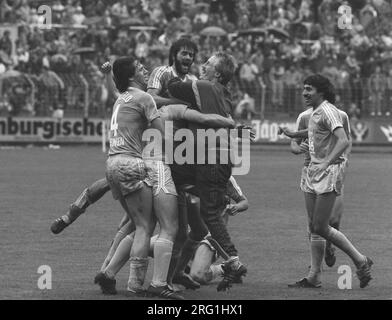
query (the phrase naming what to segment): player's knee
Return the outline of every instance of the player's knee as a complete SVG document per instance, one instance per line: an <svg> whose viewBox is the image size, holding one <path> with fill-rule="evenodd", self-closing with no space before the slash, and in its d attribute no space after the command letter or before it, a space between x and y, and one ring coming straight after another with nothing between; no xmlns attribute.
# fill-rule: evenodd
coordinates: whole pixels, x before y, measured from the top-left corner
<svg viewBox="0 0 392 320"><path fill-rule="evenodd" d="M325 238L328 234L328 226L325 226L321 224L315 223L312 227L312 233L313 233L320 236Z"/></svg>
<svg viewBox="0 0 392 320"><path fill-rule="evenodd" d="M191 270L190 275L192 278L192 279L201 284L206 284L207 282L206 276L204 271L200 270Z"/></svg>

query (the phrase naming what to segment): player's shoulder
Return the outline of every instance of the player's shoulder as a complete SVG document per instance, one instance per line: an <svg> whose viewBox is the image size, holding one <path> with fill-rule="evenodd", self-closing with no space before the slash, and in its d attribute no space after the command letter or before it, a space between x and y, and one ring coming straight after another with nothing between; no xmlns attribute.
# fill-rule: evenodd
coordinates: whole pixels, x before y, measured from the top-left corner
<svg viewBox="0 0 392 320"><path fill-rule="evenodd" d="M150 104L152 103L155 104L155 102L152 96L148 93L142 90L134 88L132 91L133 95L135 96L135 98L139 103Z"/></svg>
<svg viewBox="0 0 392 320"><path fill-rule="evenodd" d="M310 117L313 112L313 108L309 108L299 114L297 118L298 120L308 117Z"/></svg>
<svg viewBox="0 0 392 320"><path fill-rule="evenodd" d="M167 73L167 72L171 72L171 67L167 65L162 65L164 66L159 66L153 69L152 74L157 75L162 74L160 75Z"/></svg>
<svg viewBox="0 0 392 320"><path fill-rule="evenodd" d="M188 73L186 76L186 80L189 81L197 81L198 79L195 75L191 74Z"/></svg>
<svg viewBox="0 0 392 320"><path fill-rule="evenodd" d="M321 112L328 116L328 117L334 115L334 116L339 115L340 115L339 110L336 106L331 103L327 101L324 101L319 108Z"/></svg>

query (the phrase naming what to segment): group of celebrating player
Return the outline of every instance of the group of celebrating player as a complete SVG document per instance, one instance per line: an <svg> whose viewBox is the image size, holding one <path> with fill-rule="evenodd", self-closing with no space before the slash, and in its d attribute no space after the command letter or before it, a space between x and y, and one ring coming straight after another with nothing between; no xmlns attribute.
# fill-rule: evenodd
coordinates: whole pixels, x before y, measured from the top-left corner
<svg viewBox="0 0 392 320"><path fill-rule="evenodd" d="M233 283L241 283L247 269L239 260L238 253L231 239L226 226L228 216L247 210L249 203L232 175L232 162L220 159L222 150L230 148L230 134L227 141L220 140L213 148L197 137L196 132L201 129L228 131L236 126L231 116L234 110L227 86L237 67L233 57L223 52L214 53L202 67L200 80L188 73L197 53L197 47L192 41L183 38L172 44L169 55L169 66L156 67L150 75L141 63L130 57L119 57L113 64L105 63L102 67L108 82L119 94L113 108L109 134L110 145L106 168L106 177L97 181L85 189L64 215L54 221L51 227L52 233L59 233L76 220L89 206L97 201L111 189L114 199L120 201L125 213L105 260L95 280L105 294L116 294L116 275L126 262L131 262L127 291L138 296L153 296L172 299L184 299L174 284L180 284L189 289L195 289L221 275L223 279L218 283L217 290L223 291L231 287ZM348 254L357 266L361 287L366 286L371 278L370 274L371 260L358 252L339 230L339 218L330 221L336 197L342 193L344 173L346 167L350 132L347 116L334 106L333 87L327 79L318 74L305 79L303 95L309 110L299 116L299 131L293 132L283 127L282 132L293 139L292 146L293 153L306 153L306 160L301 179L301 189L305 195L306 207L308 212L312 262L308 276L291 286L298 287L320 287L321 266L327 241L327 260L333 262L334 257L331 243ZM180 143L165 131L165 124L170 122L175 129L187 128L196 138L194 148L196 156L201 147L207 153L214 153L216 161L211 164L207 158L204 163L180 163L176 161L168 162L166 143L159 146L153 143L153 148L147 148L144 134L150 129L155 129L165 142ZM144 284L150 256L154 258L153 279L146 290ZM225 261L220 264L213 264L218 253ZM158 222L159 232L153 237ZM240 126L242 132L250 133Z"/></svg>

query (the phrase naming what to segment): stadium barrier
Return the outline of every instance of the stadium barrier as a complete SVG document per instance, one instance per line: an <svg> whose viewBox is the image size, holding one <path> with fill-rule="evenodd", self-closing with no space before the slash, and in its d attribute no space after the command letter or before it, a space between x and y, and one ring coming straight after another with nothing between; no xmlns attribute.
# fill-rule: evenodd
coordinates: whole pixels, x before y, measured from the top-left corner
<svg viewBox="0 0 392 320"><path fill-rule="evenodd" d="M58 144L67 143L93 143L102 144L104 150L106 150L107 134L109 126L109 119L89 118L65 118L61 119L34 117L2 117L0 120L0 143L54 143ZM384 118L372 118L363 120L351 120L351 130L354 144L361 145L388 145L392 146L392 119ZM266 144L288 144L290 140L282 135L278 135L278 127L285 126L295 130L295 118L289 118L282 120L272 118L264 120L252 120L247 123L252 126L256 136L255 143Z"/></svg>

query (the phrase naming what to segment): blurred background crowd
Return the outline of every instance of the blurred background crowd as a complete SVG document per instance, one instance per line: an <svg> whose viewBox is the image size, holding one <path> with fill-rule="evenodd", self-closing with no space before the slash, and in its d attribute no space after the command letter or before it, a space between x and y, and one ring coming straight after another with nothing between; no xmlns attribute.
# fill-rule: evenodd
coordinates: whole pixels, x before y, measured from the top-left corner
<svg viewBox="0 0 392 320"><path fill-rule="evenodd" d="M303 109L301 98L303 78L312 73L319 72L329 77L336 86L338 95L337 105L354 117L390 116L392 111L392 0L354 0L350 1L332 0L157 0L31 0L0 0L0 116L48 116L52 115L102 117L110 113L113 101L99 68L102 63L117 56L134 54L150 69L168 63L168 50L172 42L180 37L189 37L198 44L199 53L191 71L198 76L200 66L216 50L226 50L236 58L239 66L231 87L236 105L237 118L258 119L274 115L295 115ZM338 21L343 17L338 13L340 5L349 5L352 10L352 23L346 28L338 28ZM52 28L41 28L46 18L39 12L40 4L51 7Z"/></svg>

